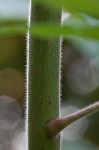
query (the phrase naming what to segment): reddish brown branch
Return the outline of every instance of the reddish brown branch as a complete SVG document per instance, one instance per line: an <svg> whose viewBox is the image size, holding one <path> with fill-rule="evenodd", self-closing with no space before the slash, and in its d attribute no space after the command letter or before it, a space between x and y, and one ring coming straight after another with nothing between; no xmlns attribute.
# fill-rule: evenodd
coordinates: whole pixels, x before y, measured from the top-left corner
<svg viewBox="0 0 99 150"><path fill-rule="evenodd" d="M48 138L53 139L57 136L56 135L60 133L64 128L72 123L77 120L83 117L99 110L99 101L96 102L78 111L63 118L59 118L52 121L47 124L46 129L47 134Z"/></svg>

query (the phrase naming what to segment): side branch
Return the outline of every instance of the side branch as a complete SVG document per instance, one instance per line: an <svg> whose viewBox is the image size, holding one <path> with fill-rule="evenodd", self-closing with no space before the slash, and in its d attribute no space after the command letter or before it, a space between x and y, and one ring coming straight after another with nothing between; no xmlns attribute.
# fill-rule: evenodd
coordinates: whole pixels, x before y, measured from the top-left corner
<svg viewBox="0 0 99 150"><path fill-rule="evenodd" d="M99 101L96 102L78 111L63 118L59 118L52 121L47 124L46 127L47 137L50 139L54 139L57 135L58 134L66 127L77 120L85 116L90 115L90 114L95 112L99 110Z"/></svg>

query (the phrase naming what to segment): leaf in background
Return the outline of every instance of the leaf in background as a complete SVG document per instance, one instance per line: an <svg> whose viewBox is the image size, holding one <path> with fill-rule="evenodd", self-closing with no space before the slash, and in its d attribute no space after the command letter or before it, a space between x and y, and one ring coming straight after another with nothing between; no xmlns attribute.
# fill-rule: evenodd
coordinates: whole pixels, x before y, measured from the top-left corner
<svg viewBox="0 0 99 150"><path fill-rule="evenodd" d="M95 39L99 39L99 27L98 25L94 26L87 26L81 27L80 25L76 26L71 26L67 25L60 27L60 25L49 25L45 24L41 25L40 24L38 25L32 25L30 29L31 34L34 36L36 36L44 38L53 38L58 37L62 35L67 38L74 36L81 36L87 38ZM4 25L0 27L0 34L3 35L9 35L9 34L11 35L24 34L22 35L26 34L27 30L27 26L25 25Z"/></svg>
<svg viewBox="0 0 99 150"><path fill-rule="evenodd" d="M21 34L19 35L23 34L22 35L26 34L27 30L27 29L26 25L4 25L0 26L0 35L16 35Z"/></svg>
<svg viewBox="0 0 99 150"><path fill-rule="evenodd" d="M80 0L82 1L78 0L74 1L76 0L69 0L65 1L67 0L61 0L63 1L63 5L64 9L72 11L75 10L73 11L77 10L76 11L85 13L96 17L99 17L99 6L98 8L99 4L99 0Z"/></svg>
<svg viewBox="0 0 99 150"><path fill-rule="evenodd" d="M79 28L90 26L99 26L99 20L89 16L85 14L81 13L77 12L79 13L73 14L65 20L64 19L63 25L66 25L67 27L67 25L74 28L76 27L77 28L81 27Z"/></svg>
<svg viewBox="0 0 99 150"><path fill-rule="evenodd" d="M78 11L81 12L97 17L99 17L99 7L98 9L99 4L99 0L81 0L83 1L78 0L74 1L76 0L53 0L55 1L51 0L35 0L35 1L40 3L46 5L51 8L52 7L57 9L58 8L60 9L61 7L65 8L63 9L70 12Z"/></svg>
<svg viewBox="0 0 99 150"><path fill-rule="evenodd" d="M70 39L70 41L71 41L73 45L77 47L83 55L90 57L90 58L95 57L98 55L99 55L99 41L98 37L96 41L96 39L92 40L94 39L84 39L84 38L79 36L79 37L72 36ZM75 27L79 29L79 27L86 28L84 27L90 26L92 27L99 26L99 20L88 16L89 15L81 14L77 13L77 14L72 15L67 19L63 22L64 27L66 25L67 27L67 25L71 27Z"/></svg>
<svg viewBox="0 0 99 150"><path fill-rule="evenodd" d="M53 38L58 37L62 35L66 37L67 38L74 36L81 36L87 38L98 39L99 37L99 26L95 25L97 26L86 26L82 27L79 25L80 26L76 26L70 27L72 26L66 25L61 27L57 25L42 25L38 24L40 25L35 25L31 26L30 33L31 31L31 34L39 37L46 38Z"/></svg>

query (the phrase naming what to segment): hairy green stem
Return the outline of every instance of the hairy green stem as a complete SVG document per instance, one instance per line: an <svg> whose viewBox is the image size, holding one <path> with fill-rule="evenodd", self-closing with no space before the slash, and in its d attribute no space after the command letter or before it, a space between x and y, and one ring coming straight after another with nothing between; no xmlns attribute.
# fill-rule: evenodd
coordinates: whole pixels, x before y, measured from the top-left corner
<svg viewBox="0 0 99 150"><path fill-rule="evenodd" d="M55 138L57 134L61 132L64 128L77 120L87 115L89 115L89 114L99 110L99 101L95 102L95 103L88 106L78 111L63 118L56 119L48 123L46 127L47 135L49 139L51 139Z"/></svg>
<svg viewBox="0 0 99 150"><path fill-rule="evenodd" d="M60 93L59 86L59 82L60 84L59 77L60 56L60 39L52 39L48 40L39 38L31 35L31 33L30 32L30 37L28 53L27 65L28 69L27 80L27 87L28 85L27 94L28 94L27 99L28 99L27 103L28 107L27 111L28 111L27 121L28 142L28 150L59 150L60 148L60 140L53 141L49 140L46 136L46 133L45 126L48 121L53 119L59 116L59 91ZM54 12L54 10L49 10L46 8L37 4L36 2L32 1L31 7L30 26L34 24L48 23L51 24L56 23L60 24L61 15L61 11L59 12Z"/></svg>

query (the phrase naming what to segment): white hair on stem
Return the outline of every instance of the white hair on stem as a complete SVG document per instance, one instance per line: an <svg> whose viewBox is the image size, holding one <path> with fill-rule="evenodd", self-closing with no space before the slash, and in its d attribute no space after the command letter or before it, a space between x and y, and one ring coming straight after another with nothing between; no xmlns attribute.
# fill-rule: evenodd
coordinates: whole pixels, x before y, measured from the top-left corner
<svg viewBox="0 0 99 150"><path fill-rule="evenodd" d="M29 5L28 9L29 7L28 12L29 10L28 15L28 23L27 21L28 29L26 39L26 60L25 73L25 77L26 81L25 90L26 94L25 92L25 128L26 142L26 150L28 150L28 108L29 110L28 105L29 96L28 93L29 89L28 85L29 81L28 82L29 78L28 79L29 75L29 46L30 36L29 31L31 19L31 0L29 0Z"/></svg>

